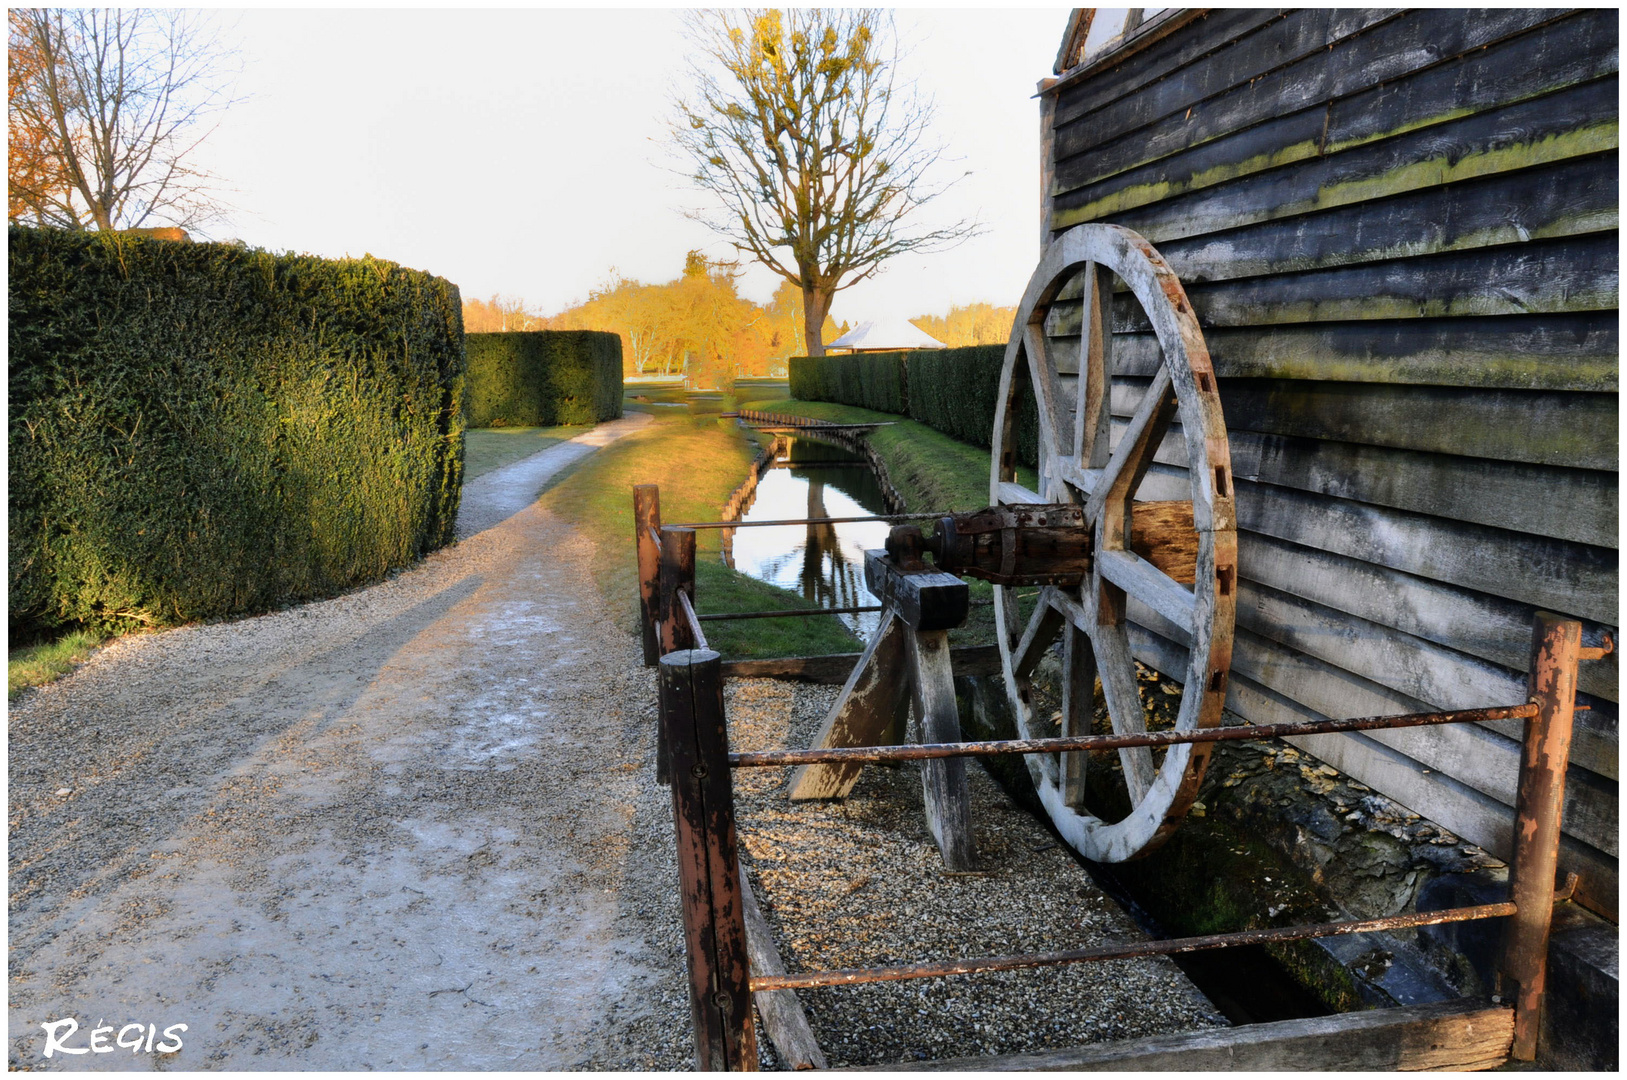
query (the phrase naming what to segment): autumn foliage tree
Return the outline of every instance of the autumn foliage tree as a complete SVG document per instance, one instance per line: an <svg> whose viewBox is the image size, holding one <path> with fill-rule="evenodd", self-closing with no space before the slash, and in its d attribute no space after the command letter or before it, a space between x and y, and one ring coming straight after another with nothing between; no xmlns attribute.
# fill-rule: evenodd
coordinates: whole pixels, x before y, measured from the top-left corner
<svg viewBox="0 0 1627 1080"><path fill-rule="evenodd" d="M695 185L713 197L713 205L692 214L729 239L738 251L777 273L800 290L806 353L824 354L823 329L836 292L872 277L892 256L944 247L976 231L967 221L933 228L922 226L919 211L945 190L930 180L942 153L927 137L932 109L900 81L888 14L874 9L799 9L744 11L725 9L694 14L690 22L692 92L679 98L671 135Z"/></svg>
<svg viewBox="0 0 1627 1080"><path fill-rule="evenodd" d="M540 316L529 312L522 300L494 294L487 300L473 299L464 300L462 305L465 333L520 331L541 328L545 320Z"/></svg>
<svg viewBox="0 0 1627 1080"><path fill-rule="evenodd" d="M666 283L646 284L614 273L582 303L546 320L548 329L595 329L616 332L622 337L624 362L628 375L689 375L697 385L723 386L739 376L767 375L782 368L786 357L805 353L800 296L795 287L785 283L766 306L739 295L737 264L707 259L701 252L691 251L680 276ZM827 318L827 333L838 328Z"/></svg>
<svg viewBox="0 0 1627 1080"><path fill-rule="evenodd" d="M1007 343L1016 313L1015 307L1002 307L983 302L976 302L968 305L951 306L945 316L923 315L910 320L912 324L951 347Z"/></svg>

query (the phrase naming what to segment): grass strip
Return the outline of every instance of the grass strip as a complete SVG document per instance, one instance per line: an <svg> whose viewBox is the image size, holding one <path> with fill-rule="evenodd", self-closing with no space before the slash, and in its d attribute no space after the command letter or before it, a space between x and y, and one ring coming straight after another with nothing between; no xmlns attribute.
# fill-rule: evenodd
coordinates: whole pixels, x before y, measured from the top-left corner
<svg viewBox="0 0 1627 1080"><path fill-rule="evenodd" d="M465 433L465 482L514 462L591 430L592 425L582 426L529 427L514 427L467 429Z"/></svg>
<svg viewBox="0 0 1627 1080"><path fill-rule="evenodd" d="M745 476L758 447L755 437L732 421L663 410L655 413L655 421L588 456L542 496L542 505L579 527L593 542L592 571L614 623L630 633L637 631L637 571L633 539L632 486L645 482L659 485L663 521L715 521L724 501ZM708 643L729 659L742 659L851 652L860 645L834 615L706 624ZM700 613L757 610L816 611L799 596L729 569L721 560L720 530L698 531L696 605Z"/></svg>
<svg viewBox="0 0 1627 1080"><path fill-rule="evenodd" d="M8 650L8 700L17 696L22 690L52 682L88 659L92 652L108 639L104 634L88 630L74 630L55 640Z"/></svg>

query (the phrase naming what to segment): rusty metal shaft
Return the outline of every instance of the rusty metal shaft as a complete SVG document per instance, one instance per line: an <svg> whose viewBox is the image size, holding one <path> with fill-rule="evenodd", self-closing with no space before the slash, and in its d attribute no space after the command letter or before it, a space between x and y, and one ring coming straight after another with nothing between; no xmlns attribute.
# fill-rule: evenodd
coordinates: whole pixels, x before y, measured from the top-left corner
<svg viewBox="0 0 1627 1080"><path fill-rule="evenodd" d="M802 766L811 764L874 763L959 757L1093 750L1111 750L1142 746L1164 746L1188 743L1252 740L1326 733L1528 718L1535 716L1538 706L1529 704L1472 710L1266 725L1254 725L1190 730L1038 739L947 743L878 747L824 748L730 753L729 760L732 767Z"/></svg>
<svg viewBox="0 0 1627 1080"><path fill-rule="evenodd" d="M672 527L695 529L733 529L737 528L836 524L840 523L893 522L916 520L932 520L944 515L940 513L924 513L770 520L746 521L729 521L680 523Z"/></svg>
<svg viewBox="0 0 1627 1080"><path fill-rule="evenodd" d="M1516 914L1516 904L1507 902L1372 919L1100 946L1096 948L880 967L751 977L751 991L798 989L962 975L1097 961L1177 954L1239 945L1262 944L1474 920Z"/></svg>

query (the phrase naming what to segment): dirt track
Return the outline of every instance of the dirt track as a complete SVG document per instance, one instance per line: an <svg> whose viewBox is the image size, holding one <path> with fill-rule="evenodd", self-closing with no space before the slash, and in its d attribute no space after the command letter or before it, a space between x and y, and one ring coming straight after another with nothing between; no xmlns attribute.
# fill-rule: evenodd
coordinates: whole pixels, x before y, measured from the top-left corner
<svg viewBox="0 0 1627 1080"><path fill-rule="evenodd" d="M10 1065L16 1069L689 1069L693 1060L668 791L654 784L654 684L632 637L606 623L586 564L587 540L533 502L550 474L648 418L616 422L467 485L457 544L391 580L343 597L253 619L130 637L103 650L72 676L20 699L10 723ZM1044 832L982 777L974 783L983 874L946 878L921 823L918 780L876 769L848 802L788 807L774 775L740 780L746 861L792 966L817 968L1116 939L1137 932ZM1223 1023L1168 961L1141 960L1094 968L1007 974L972 986L900 984L810 993L806 1004L833 1065L1016 1051ZM790 745L811 737L835 690L744 680L730 684L731 729L745 744ZM73 1050L136 1032L137 1048L45 1056L45 1023L72 1017L79 1030L57 1034ZM180 1051L150 1054L135 1024L159 1033L182 1023Z"/></svg>
<svg viewBox="0 0 1627 1080"><path fill-rule="evenodd" d="M685 1068L690 1058L668 805L651 783L652 692L632 639L596 618L597 595L583 564L585 541L531 502L551 472L648 418L632 417L470 483L460 521L466 539L389 581L344 597L258 618L128 638L105 649L75 675L20 700L10 717L11 1066L29 1068ZM81 1026L64 1044L84 1048L98 1025L186 1024L181 1051L162 1059L143 1050L44 1057L43 1022L73 1016Z"/></svg>

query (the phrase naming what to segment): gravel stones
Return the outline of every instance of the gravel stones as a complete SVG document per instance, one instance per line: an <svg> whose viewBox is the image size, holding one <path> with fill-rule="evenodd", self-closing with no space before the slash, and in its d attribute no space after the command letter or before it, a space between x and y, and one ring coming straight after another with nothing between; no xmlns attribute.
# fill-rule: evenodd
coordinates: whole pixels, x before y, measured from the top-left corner
<svg viewBox="0 0 1627 1080"><path fill-rule="evenodd" d="M918 767L867 766L847 800L790 804L784 797L786 769L736 770L735 789L743 859L788 970L796 971L1063 949L1142 938L1130 919L1098 890L1046 826L1012 804L981 767L968 768L980 873L947 874L924 825ZM814 1032L833 1067L1022 1052L1222 1025L1226 1023L1169 959L1157 958L970 976L799 991ZM732 750L807 746L834 696L833 689L759 681L731 682L725 695Z"/></svg>

